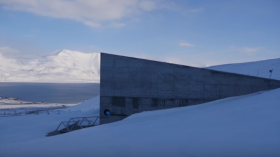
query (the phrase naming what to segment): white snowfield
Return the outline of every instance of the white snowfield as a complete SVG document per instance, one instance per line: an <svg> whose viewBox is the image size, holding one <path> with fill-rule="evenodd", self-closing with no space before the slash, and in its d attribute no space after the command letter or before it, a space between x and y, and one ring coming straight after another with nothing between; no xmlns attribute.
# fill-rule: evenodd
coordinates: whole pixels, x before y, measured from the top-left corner
<svg viewBox="0 0 280 157"><path fill-rule="evenodd" d="M2 146L12 143L23 142L30 141L42 138L46 138L47 133L55 130L62 121L67 121L71 118L78 117L99 116L99 96L91 99L87 101L80 104L63 109L55 110L51 110L48 115L47 112L37 114L29 115L16 116L4 117L0 117L0 157L4 157L2 153ZM99 121L96 123L99 124Z"/></svg>
<svg viewBox="0 0 280 157"><path fill-rule="evenodd" d="M247 75L254 76L262 77L265 78L269 78L271 73L269 72L272 68L273 70L273 72L271 76L271 79L275 79L280 80L280 58L276 59L272 59L260 61L243 63L230 64L220 65L215 66L207 67L207 69L217 70L220 71L229 72Z"/></svg>
<svg viewBox="0 0 280 157"><path fill-rule="evenodd" d="M51 55L43 57L27 59L25 58L8 58L4 56L0 53L0 82L51 82L58 83L63 82L72 83L95 82L99 82L100 74L100 53L84 53L76 51L62 50Z"/></svg>
<svg viewBox="0 0 280 157"><path fill-rule="evenodd" d="M243 96L228 98L198 105L177 108L144 112L133 115L121 121L80 130L56 136L48 137L43 137L47 132L55 129L59 122L78 115L74 114L54 115L36 115L16 117L0 118L0 149L1 157L54 157L59 156L78 157L76 156L89 157L95 156L102 157L116 156L129 157L153 157L157 156L164 157L249 157L280 157L280 113L280 89L277 89ZM90 112L81 112L82 115L95 115L97 110L92 111L88 110ZM97 98L90 101L99 101ZM83 105L85 109L88 105Z"/></svg>

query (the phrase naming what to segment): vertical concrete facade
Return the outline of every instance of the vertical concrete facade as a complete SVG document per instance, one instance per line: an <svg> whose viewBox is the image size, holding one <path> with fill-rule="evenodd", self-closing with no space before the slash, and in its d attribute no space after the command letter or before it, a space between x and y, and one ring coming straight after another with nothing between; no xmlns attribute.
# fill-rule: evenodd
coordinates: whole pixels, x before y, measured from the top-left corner
<svg viewBox="0 0 280 157"><path fill-rule="evenodd" d="M229 97L243 95L265 90L280 88L280 81L261 78L237 74L192 67L161 62L135 58L114 55L101 53L100 74L100 123L102 124L120 120L132 114L140 112L185 106L194 105ZM110 111L110 116L105 116L105 111Z"/></svg>

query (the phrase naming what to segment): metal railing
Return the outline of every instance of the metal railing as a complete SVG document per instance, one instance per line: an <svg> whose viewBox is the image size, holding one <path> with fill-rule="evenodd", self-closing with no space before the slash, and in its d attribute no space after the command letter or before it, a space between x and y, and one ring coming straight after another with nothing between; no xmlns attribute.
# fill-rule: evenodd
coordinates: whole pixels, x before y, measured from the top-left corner
<svg viewBox="0 0 280 157"><path fill-rule="evenodd" d="M56 130L57 131L63 133L69 132L75 130L81 129L97 125L95 124L96 122L99 118L99 116L93 116L91 117L78 117L72 118L68 121L64 121L60 123Z"/></svg>
<svg viewBox="0 0 280 157"><path fill-rule="evenodd" d="M10 108L4 109L0 109L0 117L13 116L17 116L33 114L37 114L48 113L46 114L54 113L61 114L59 113L63 111L58 109L64 109L67 107L61 107L63 106L60 107L53 107L39 108L41 107L35 108L36 107L32 108L14 108L16 109Z"/></svg>

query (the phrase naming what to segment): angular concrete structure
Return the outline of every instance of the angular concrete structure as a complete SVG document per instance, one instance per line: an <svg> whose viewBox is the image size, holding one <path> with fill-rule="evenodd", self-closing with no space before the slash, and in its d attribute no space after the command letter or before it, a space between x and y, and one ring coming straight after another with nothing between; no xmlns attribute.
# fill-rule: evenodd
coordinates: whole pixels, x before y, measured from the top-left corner
<svg viewBox="0 0 280 157"><path fill-rule="evenodd" d="M132 114L140 112L185 106L194 105L229 97L248 94L261 91L278 88L280 87L280 81L238 74L217 71L180 65L142 59L121 56L101 53L100 74L100 124L112 122L120 120ZM108 112L111 115L107 116Z"/></svg>

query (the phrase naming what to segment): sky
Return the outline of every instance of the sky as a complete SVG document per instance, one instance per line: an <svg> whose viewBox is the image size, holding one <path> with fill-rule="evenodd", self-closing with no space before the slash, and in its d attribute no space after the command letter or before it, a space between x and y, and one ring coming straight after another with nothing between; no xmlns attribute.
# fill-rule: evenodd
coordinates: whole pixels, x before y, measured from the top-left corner
<svg viewBox="0 0 280 157"><path fill-rule="evenodd" d="M0 0L0 53L9 57L24 56L43 56L62 49L85 52L85 53L102 52L156 60L200 67L222 64L246 62L276 58L280 58L280 0L274 0L154 0Z"/></svg>

